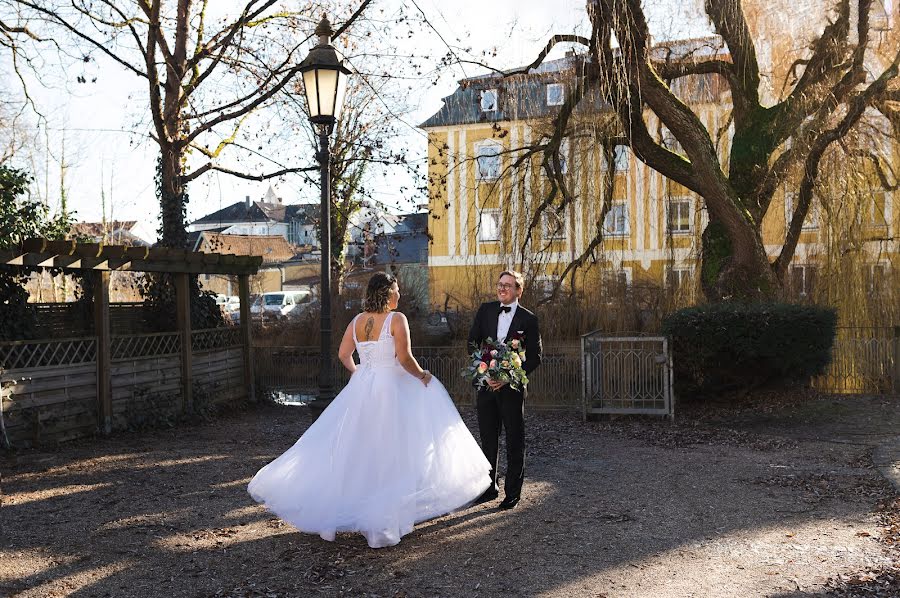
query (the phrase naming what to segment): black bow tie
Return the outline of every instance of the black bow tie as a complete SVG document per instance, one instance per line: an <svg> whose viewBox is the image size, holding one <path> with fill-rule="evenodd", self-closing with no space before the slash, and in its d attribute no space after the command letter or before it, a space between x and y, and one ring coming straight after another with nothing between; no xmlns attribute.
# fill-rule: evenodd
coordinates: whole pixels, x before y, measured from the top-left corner
<svg viewBox="0 0 900 598"><path fill-rule="evenodd" d="M508 313L511 311L512 307L510 306L501 306L500 309L501 313Z"/></svg>

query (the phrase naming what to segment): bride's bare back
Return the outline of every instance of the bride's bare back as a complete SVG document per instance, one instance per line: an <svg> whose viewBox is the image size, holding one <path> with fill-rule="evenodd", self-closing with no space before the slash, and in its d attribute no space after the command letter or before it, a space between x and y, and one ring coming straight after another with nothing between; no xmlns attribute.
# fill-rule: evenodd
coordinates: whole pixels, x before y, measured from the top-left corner
<svg viewBox="0 0 900 598"><path fill-rule="evenodd" d="M390 311L384 313L362 312L355 322L356 338L361 342L365 342L378 340L378 337L386 319L391 313Z"/></svg>

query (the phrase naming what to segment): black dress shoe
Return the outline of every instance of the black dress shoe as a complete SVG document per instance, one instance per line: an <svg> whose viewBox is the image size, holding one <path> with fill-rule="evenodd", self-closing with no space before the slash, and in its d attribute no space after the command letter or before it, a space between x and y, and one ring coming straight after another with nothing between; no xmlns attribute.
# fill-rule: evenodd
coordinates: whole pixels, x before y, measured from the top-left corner
<svg viewBox="0 0 900 598"><path fill-rule="evenodd" d="M490 487L473 503L476 505L481 504L495 500L499 495L499 490L495 487Z"/></svg>
<svg viewBox="0 0 900 598"><path fill-rule="evenodd" d="M508 510L513 508L519 503L520 497L518 496L506 496L500 504L498 509L504 510Z"/></svg>

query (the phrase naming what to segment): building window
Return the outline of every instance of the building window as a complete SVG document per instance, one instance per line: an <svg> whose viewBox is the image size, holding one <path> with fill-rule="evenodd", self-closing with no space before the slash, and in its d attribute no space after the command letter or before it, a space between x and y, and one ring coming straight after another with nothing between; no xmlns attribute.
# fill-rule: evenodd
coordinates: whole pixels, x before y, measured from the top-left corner
<svg viewBox="0 0 900 598"><path fill-rule="evenodd" d="M616 171L628 171L629 157L628 147L623 145L617 145L614 149L614 162Z"/></svg>
<svg viewBox="0 0 900 598"><path fill-rule="evenodd" d="M565 175L568 173L568 167L569 143L567 138L561 141L558 152L558 156L560 168L560 174ZM546 171L542 167L541 171L546 175Z"/></svg>
<svg viewBox="0 0 900 598"><path fill-rule="evenodd" d="M548 106L561 106L564 102L564 87L562 84L554 83L546 85L546 102Z"/></svg>
<svg viewBox="0 0 900 598"><path fill-rule="evenodd" d="M816 200L813 198L803 223L802 230L816 230L819 226L819 212ZM786 223L789 227L793 218L796 202L797 194L792 192L785 192L785 207Z"/></svg>
<svg viewBox="0 0 900 598"><path fill-rule="evenodd" d="M886 227L888 223L886 215L887 201L887 194L882 190L870 192L866 205L866 221L870 227Z"/></svg>
<svg viewBox="0 0 900 598"><path fill-rule="evenodd" d="M556 283L556 278L549 275L539 275L534 280L534 286L541 299L547 298L552 295L553 290ZM560 290L562 290L562 283L560 286Z"/></svg>
<svg viewBox="0 0 900 598"><path fill-rule="evenodd" d="M793 292L800 297L806 297L811 295L814 290L816 281L817 267L812 265L791 265L791 283Z"/></svg>
<svg viewBox="0 0 900 598"><path fill-rule="evenodd" d="M661 126L661 135L660 144L670 151L684 155L684 151L680 143L671 131L665 126Z"/></svg>
<svg viewBox="0 0 900 598"><path fill-rule="evenodd" d="M564 239L566 236L565 215L558 212L552 208L547 207L541 214L541 222L542 238L547 239Z"/></svg>
<svg viewBox="0 0 900 598"><path fill-rule="evenodd" d="M478 233L478 238L480 242L495 242L499 240L500 230L500 210L491 209L482 211L480 217Z"/></svg>
<svg viewBox="0 0 900 598"><path fill-rule="evenodd" d="M613 149L614 167L617 172L627 171L629 166L629 155L628 146L620 145L616 145ZM606 163L605 156L602 165L604 169L608 168L608 164Z"/></svg>
<svg viewBox="0 0 900 598"><path fill-rule="evenodd" d="M493 180L499 178L501 165L500 146L492 143L478 146L476 149L477 177L478 180Z"/></svg>
<svg viewBox="0 0 900 598"><path fill-rule="evenodd" d="M616 202L611 207L604 220L604 230L607 235L612 236L624 236L629 234L629 226L627 205L623 202Z"/></svg>
<svg viewBox="0 0 900 598"><path fill-rule="evenodd" d="M667 211L667 229L670 234L682 234L691 232L691 199L679 198L677 199L672 199L668 202Z"/></svg>
<svg viewBox="0 0 900 598"><path fill-rule="evenodd" d="M616 269L614 270L604 270L602 274L602 280L603 288L608 291L623 290L629 286L630 282L629 272L624 269Z"/></svg>
<svg viewBox="0 0 900 598"><path fill-rule="evenodd" d="M496 112L498 109L498 93L496 89L489 89L487 90L482 90L480 96L480 106L482 112Z"/></svg>
<svg viewBox="0 0 900 598"><path fill-rule="evenodd" d="M666 278L665 283L667 288L676 290L689 283L692 273L690 268L670 268L666 270Z"/></svg>
<svg viewBox="0 0 900 598"><path fill-rule="evenodd" d="M873 264L869 264L866 272L867 278L867 289L870 295L880 295L884 287L884 281L887 280L887 264L883 263L875 263Z"/></svg>

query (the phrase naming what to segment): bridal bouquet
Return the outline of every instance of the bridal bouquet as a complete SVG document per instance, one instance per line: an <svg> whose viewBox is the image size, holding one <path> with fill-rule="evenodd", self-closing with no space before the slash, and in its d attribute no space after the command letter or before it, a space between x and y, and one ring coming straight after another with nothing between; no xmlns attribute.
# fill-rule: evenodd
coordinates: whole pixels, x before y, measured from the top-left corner
<svg viewBox="0 0 900 598"><path fill-rule="evenodd" d="M488 338L479 349L471 353L471 364L462 370L462 376L474 383L478 389L486 388L488 379L507 383L515 390L524 390L528 382L527 376L522 366L525 358L523 339L514 335L505 343Z"/></svg>

